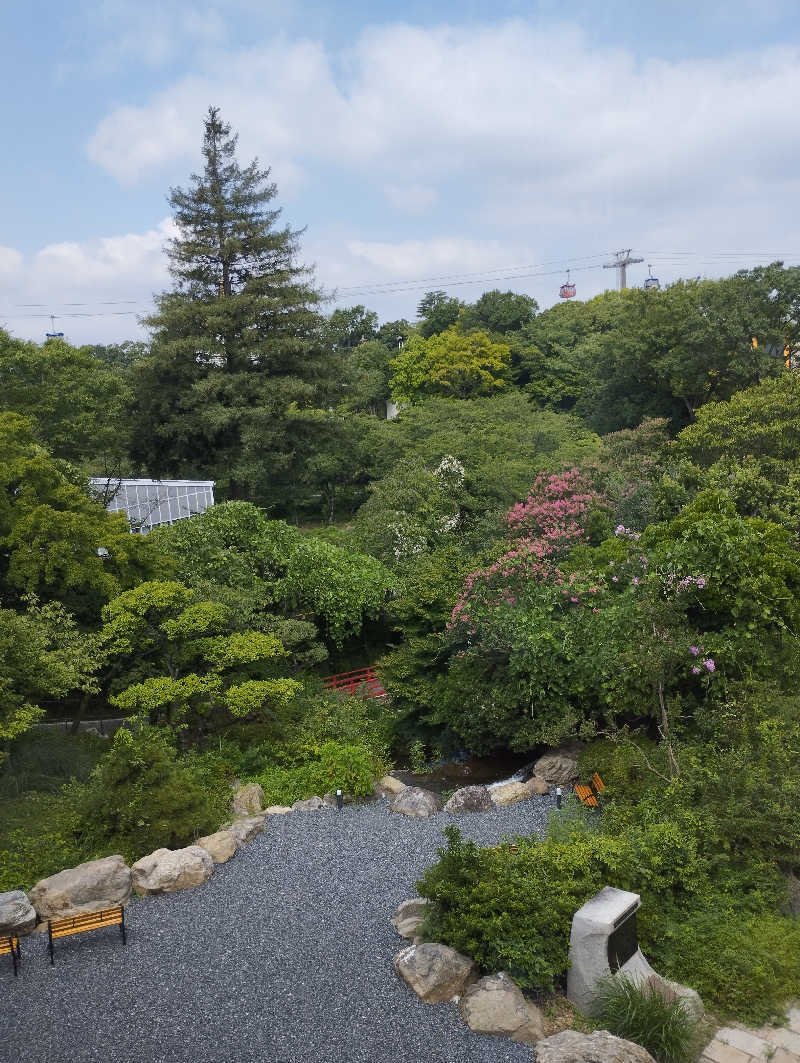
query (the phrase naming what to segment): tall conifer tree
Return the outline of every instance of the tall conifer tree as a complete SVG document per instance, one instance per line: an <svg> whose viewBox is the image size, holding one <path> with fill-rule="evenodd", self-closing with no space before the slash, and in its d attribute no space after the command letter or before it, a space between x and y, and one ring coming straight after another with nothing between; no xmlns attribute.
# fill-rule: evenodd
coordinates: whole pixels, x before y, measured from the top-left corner
<svg viewBox="0 0 800 1063"><path fill-rule="evenodd" d="M278 191L256 159L243 169L236 160L237 137L212 106L205 120L202 175L193 174L188 189L172 188L169 197L178 231L167 247L175 287L157 298L157 311L145 322L152 330L151 357L138 366L133 457L149 475L214 478L224 498L248 498L291 513L306 458L313 442L314 418L303 413L320 403L327 375L317 307L321 297L313 285L310 270L295 263L301 232L277 225L281 211L270 206Z"/></svg>

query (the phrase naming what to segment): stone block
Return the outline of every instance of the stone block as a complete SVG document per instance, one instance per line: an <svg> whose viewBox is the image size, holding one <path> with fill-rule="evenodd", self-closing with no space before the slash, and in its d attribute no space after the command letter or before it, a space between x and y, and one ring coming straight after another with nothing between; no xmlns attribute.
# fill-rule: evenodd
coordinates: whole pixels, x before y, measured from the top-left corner
<svg viewBox="0 0 800 1063"><path fill-rule="evenodd" d="M715 1063L750 1063L751 1059L750 1055L721 1041L715 1039L704 1049L703 1056Z"/></svg>
<svg viewBox="0 0 800 1063"><path fill-rule="evenodd" d="M715 1039L731 1046L753 1057L766 1059L769 1052L769 1047L766 1041L755 1035L752 1031L733 1027L723 1027L717 1031Z"/></svg>

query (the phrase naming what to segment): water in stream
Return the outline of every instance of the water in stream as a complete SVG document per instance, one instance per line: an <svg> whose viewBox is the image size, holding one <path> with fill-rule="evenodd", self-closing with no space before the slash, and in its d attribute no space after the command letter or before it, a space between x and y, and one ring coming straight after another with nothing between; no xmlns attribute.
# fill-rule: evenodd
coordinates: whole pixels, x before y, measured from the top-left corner
<svg viewBox="0 0 800 1063"><path fill-rule="evenodd" d="M422 787L433 792L440 793L471 785L490 785L511 779L527 777L530 773L532 758L531 753L519 754L508 752L485 757L473 757L443 761L436 765L428 773L416 773L409 771L398 770L391 773L406 785Z"/></svg>

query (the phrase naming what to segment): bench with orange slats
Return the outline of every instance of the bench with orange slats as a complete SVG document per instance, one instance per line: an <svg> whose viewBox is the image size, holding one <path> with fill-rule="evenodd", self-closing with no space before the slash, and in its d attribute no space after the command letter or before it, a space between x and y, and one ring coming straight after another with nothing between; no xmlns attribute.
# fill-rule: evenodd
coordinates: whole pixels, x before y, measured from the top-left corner
<svg viewBox="0 0 800 1063"><path fill-rule="evenodd" d="M576 794L584 805L591 807L598 807L598 802L596 797L590 786L577 784L574 788Z"/></svg>
<svg viewBox="0 0 800 1063"><path fill-rule="evenodd" d="M126 933L124 919L124 908L121 905L72 917L68 917L48 921L49 946L51 965L54 965L54 954L53 943L56 939L109 926L119 925L121 929L123 944L126 944Z"/></svg>
<svg viewBox="0 0 800 1063"><path fill-rule="evenodd" d="M574 788L576 794L582 803L589 807L595 808L599 807L598 796L604 792L606 788L604 782L596 771L592 776L593 791L591 786L577 784Z"/></svg>
<svg viewBox="0 0 800 1063"><path fill-rule="evenodd" d="M4 936L0 938L0 955L7 954L11 954L15 978L18 974L19 968L21 961L21 955L19 938L14 936Z"/></svg>

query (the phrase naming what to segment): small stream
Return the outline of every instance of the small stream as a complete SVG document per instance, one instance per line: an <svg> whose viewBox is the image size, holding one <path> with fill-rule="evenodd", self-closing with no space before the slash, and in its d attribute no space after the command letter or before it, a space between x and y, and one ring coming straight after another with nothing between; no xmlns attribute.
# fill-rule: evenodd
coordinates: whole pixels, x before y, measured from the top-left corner
<svg viewBox="0 0 800 1063"><path fill-rule="evenodd" d="M436 793L440 793L472 785L494 785L507 781L525 778L531 774L532 757L531 753L518 754L507 752L484 757L467 757L450 759L434 765L431 771L424 773L398 770L391 773L408 786L418 786Z"/></svg>

